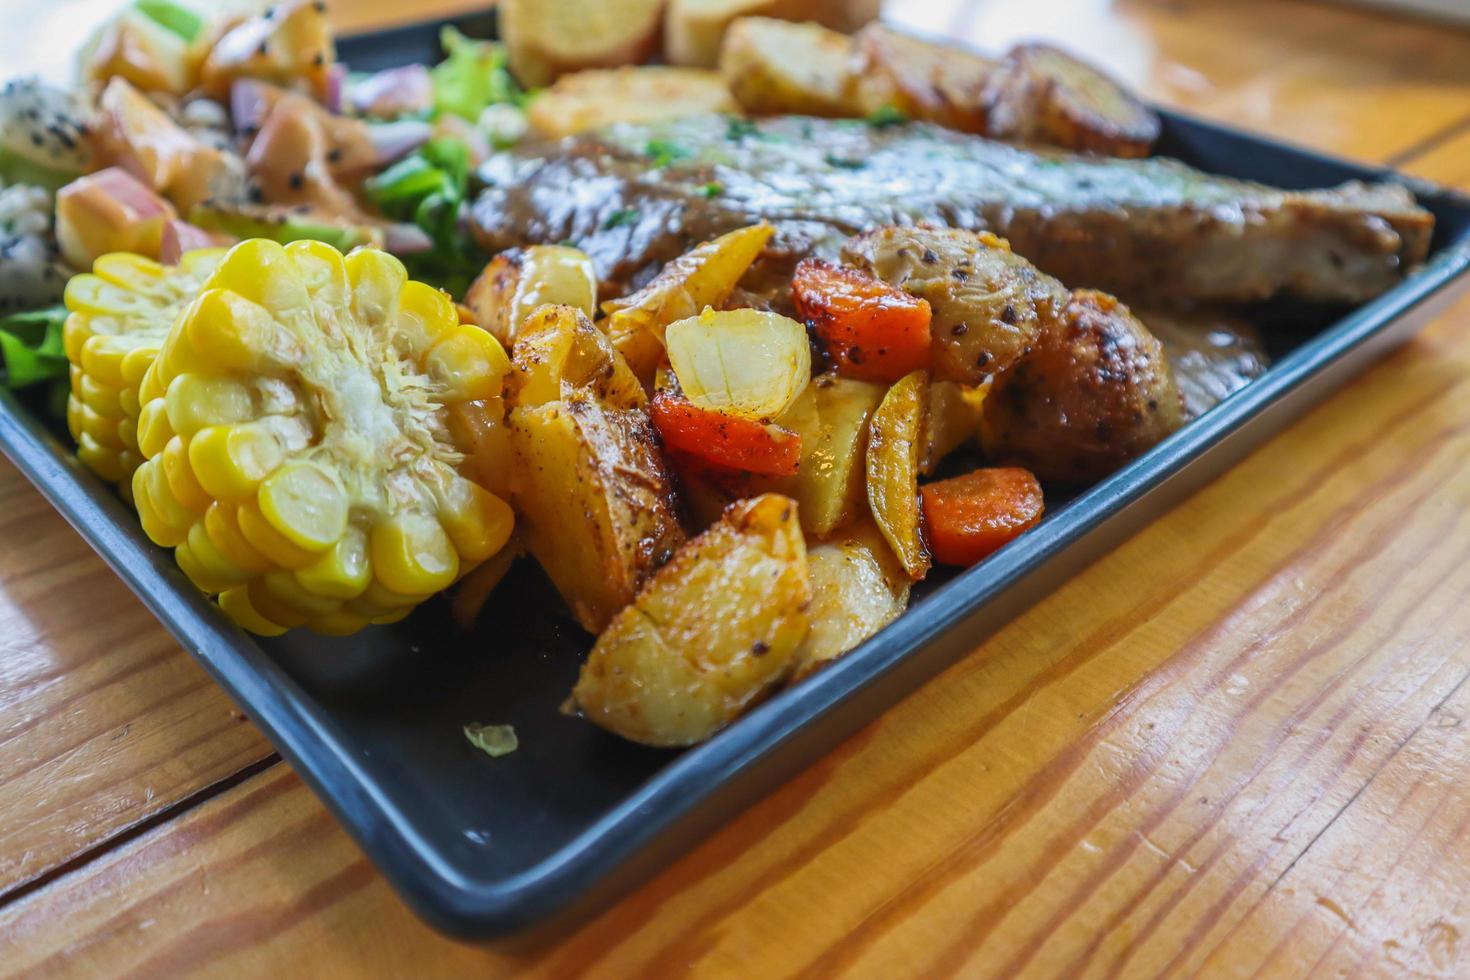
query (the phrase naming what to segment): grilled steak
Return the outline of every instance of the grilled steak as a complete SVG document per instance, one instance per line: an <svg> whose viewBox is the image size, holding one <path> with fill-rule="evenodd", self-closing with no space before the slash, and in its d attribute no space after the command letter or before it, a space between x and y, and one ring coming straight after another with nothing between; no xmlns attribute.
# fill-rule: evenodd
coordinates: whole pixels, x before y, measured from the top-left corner
<svg viewBox="0 0 1470 980"><path fill-rule="evenodd" d="M784 117L755 122L712 116L647 126L625 126L498 154L481 171L490 185L473 207L473 227L482 244L493 250L524 244L570 241L591 254L611 296L633 288L692 245L764 218L778 227L763 268L774 275L787 274L796 260L811 254L834 259L849 235L878 225L928 222L1003 235L1018 252L1064 282L1156 301L1256 301L1283 293L1315 301L1363 301L1397 284L1426 254L1434 220L1401 185L1351 183L1327 190L1292 192L1211 176L1169 159L1126 160L1034 151L921 124L875 127L863 122Z"/></svg>

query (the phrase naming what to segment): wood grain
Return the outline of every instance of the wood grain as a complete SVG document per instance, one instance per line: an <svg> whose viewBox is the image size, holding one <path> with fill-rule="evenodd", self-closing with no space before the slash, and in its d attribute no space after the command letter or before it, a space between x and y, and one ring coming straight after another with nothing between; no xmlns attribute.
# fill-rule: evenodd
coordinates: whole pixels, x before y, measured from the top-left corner
<svg viewBox="0 0 1470 980"><path fill-rule="evenodd" d="M0 461L0 617L0 816L0 895L92 848L100 842L270 754L271 749L199 667L163 632L154 618L10 464Z"/></svg>
<svg viewBox="0 0 1470 980"><path fill-rule="evenodd" d="M1168 972L1462 976L1470 972L1470 517L1470 300L1233 470L1127 543L646 886L560 945L517 956L451 944L417 922L294 775L278 765L0 905L0 975L287 976L789 976L1010 975L1123 977ZM998 48L1026 28L1088 50L1165 101L1375 161L1405 156L1411 173L1468 184L1470 34L1322 5L1203 2L1084 4L907 0L895 12ZM174 800L263 752L257 739L232 763L210 762L230 733L209 735L225 700L176 650L164 669L127 667L171 646L120 586L11 471L0 469L0 511L29 544L0 552L0 784L9 790L27 761L46 762L25 791L0 801L0 862L79 832L79 849L101 842L152 804L111 825L110 777L132 788L171 785ZM339 19L404 15L403 4L339 0ZM40 710L61 751L9 734ZM114 753L98 740L135 722ZM53 798L71 817L49 820Z"/></svg>
<svg viewBox="0 0 1470 980"><path fill-rule="evenodd" d="M1470 347L1464 303L1433 329L1055 595L580 934L533 957L511 958L450 945L413 921L299 784L282 771L255 780L0 912L5 962L80 975L101 964L145 974L257 971L288 963L313 975L454 975L474 964L477 975L790 975L1012 974L1124 976L1161 970L1272 964L1297 974L1319 958L1380 972L1393 964L1444 976L1470 969L1465 909L1470 729L1470 616Z"/></svg>

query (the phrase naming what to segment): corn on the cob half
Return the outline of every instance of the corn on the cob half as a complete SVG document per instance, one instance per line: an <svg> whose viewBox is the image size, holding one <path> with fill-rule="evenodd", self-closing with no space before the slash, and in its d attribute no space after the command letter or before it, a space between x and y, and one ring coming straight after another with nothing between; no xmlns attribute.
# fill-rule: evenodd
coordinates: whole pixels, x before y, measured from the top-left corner
<svg viewBox="0 0 1470 980"><path fill-rule="evenodd" d="M175 547L178 564L200 589L218 595L222 609L248 630L270 635L301 625L336 635L397 618L503 547L512 529L513 513L502 499L458 472L466 456L452 434L451 419L496 407L509 363L499 343L480 327L461 323L447 295L407 277L401 262L386 253L364 248L345 257L324 243L249 240L232 248L173 327L140 385L139 449L146 460L133 476L133 497L146 533L160 545Z"/></svg>
<svg viewBox="0 0 1470 980"><path fill-rule="evenodd" d="M139 385L174 322L224 255L225 249L205 249L184 254L178 266L166 266L139 255L119 252L98 257L91 272L71 277L64 294L68 314L63 333L64 347L71 366L71 391L67 408L67 424L78 447L77 456L105 480L117 483L124 496L131 496L131 475L142 460L137 440L137 423L140 410Z"/></svg>

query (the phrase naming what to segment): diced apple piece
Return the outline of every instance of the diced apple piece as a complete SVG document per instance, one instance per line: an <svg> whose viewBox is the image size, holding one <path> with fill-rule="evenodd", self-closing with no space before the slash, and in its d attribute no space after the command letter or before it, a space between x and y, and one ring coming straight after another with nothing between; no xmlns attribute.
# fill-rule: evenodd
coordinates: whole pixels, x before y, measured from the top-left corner
<svg viewBox="0 0 1470 980"><path fill-rule="evenodd" d="M164 223L177 217L172 206L140 181L119 167L110 167L67 184L58 192L56 207L56 235L64 257L76 268L89 268L98 256L111 252L130 252L158 258Z"/></svg>

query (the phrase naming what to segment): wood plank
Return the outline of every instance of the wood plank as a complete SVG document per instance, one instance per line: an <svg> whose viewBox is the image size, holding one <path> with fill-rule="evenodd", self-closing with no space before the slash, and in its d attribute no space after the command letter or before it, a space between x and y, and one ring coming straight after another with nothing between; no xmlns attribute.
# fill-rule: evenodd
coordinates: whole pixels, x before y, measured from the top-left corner
<svg viewBox="0 0 1470 980"><path fill-rule="evenodd" d="M154 618L7 460L0 459L0 624L0 822L0 895L270 753L269 746L197 665L164 632Z"/></svg>
<svg viewBox="0 0 1470 980"><path fill-rule="evenodd" d="M1459 843L1470 754L1454 750L1470 655L1470 342L1469 301L1262 450L1101 562L609 913L560 946L519 958L451 945L413 920L295 779L274 770L0 911L1 960L21 968L236 974L288 965L310 974L433 975L664 975L690 966L697 975L975 973L1027 967L1043 975L1120 975L1248 961L1300 949L1382 971L1391 961L1470 968L1453 936L1470 927L1454 904L1465 891L1464 869L1448 863ZM1406 869L1439 864L1443 873L1414 879L1414 901L1393 901ZM1336 907L1355 927L1350 937L1321 925ZM1354 847L1375 858L1350 863L1351 890L1338 879Z"/></svg>
<svg viewBox="0 0 1470 980"><path fill-rule="evenodd" d="M1470 119L1465 125L1449 136L1406 163L1400 168L1406 173L1425 178L1449 186L1470 188Z"/></svg>
<svg viewBox="0 0 1470 980"><path fill-rule="evenodd" d="M1070 0L888 0L884 17L941 35L964 38L986 50L999 51L1019 40L1044 38L1086 55L1161 103L1296 142L1367 160L1390 160L1470 115L1470 62L1465 57L1470 31L1416 19L1328 4L1261 0L1122 0L1116 4Z"/></svg>

